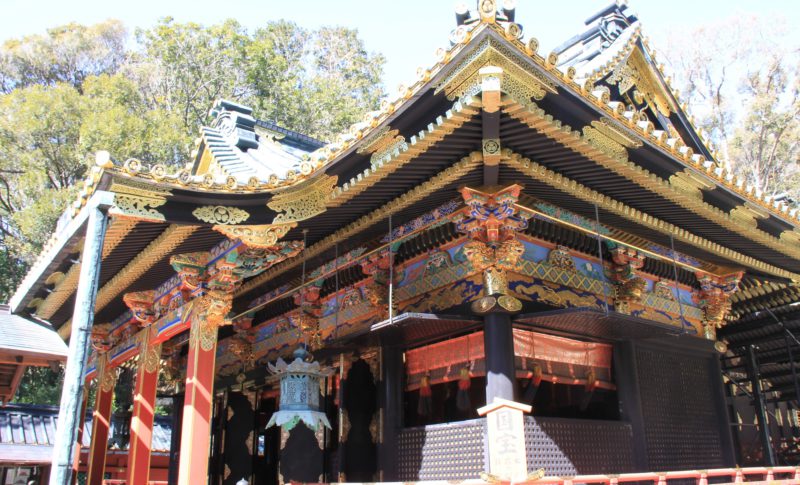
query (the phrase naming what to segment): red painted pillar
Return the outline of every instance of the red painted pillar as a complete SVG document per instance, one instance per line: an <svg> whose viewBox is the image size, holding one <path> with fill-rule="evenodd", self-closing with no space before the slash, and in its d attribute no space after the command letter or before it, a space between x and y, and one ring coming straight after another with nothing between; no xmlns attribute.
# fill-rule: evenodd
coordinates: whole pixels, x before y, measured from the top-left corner
<svg viewBox="0 0 800 485"><path fill-rule="evenodd" d="M178 485L194 485L207 483L213 398L213 383L215 375L215 359L217 339L217 326L203 317L194 320L191 327L187 360L187 368L181 438Z"/></svg>
<svg viewBox="0 0 800 485"><path fill-rule="evenodd" d="M97 378L98 384L93 415L91 443L88 457L87 476L87 485L102 485L107 452L107 444L109 432L111 411L114 389L116 382L116 371L108 365L107 357L105 354L99 357Z"/></svg>
<svg viewBox="0 0 800 485"><path fill-rule="evenodd" d="M140 344L140 350L134 395L133 412L131 419L130 438L126 475L127 479L127 485L147 485L149 477L155 405L161 349L161 344L150 344L151 331L146 331L141 333L142 340Z"/></svg>

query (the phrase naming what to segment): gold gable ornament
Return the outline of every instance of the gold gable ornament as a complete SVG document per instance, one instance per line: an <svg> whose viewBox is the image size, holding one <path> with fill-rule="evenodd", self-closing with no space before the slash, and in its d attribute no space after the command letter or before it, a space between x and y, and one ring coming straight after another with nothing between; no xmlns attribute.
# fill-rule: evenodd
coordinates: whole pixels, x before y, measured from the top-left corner
<svg viewBox="0 0 800 485"><path fill-rule="evenodd" d="M323 175L318 178L305 182L298 186L275 195L267 204L269 208L280 213L273 219L273 224L285 224L305 220L325 212L328 203L331 199L337 182L337 176Z"/></svg>

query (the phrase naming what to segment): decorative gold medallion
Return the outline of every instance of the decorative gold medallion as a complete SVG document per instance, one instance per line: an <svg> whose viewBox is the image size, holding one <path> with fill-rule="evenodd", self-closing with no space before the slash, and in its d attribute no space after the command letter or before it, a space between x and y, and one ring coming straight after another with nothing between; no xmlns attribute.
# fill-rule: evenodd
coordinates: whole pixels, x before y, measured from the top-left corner
<svg viewBox="0 0 800 485"><path fill-rule="evenodd" d="M520 311L522 308L522 304L520 300L510 295L500 295L497 300L498 305L504 310L508 312L514 313Z"/></svg>
<svg viewBox="0 0 800 485"><path fill-rule="evenodd" d="M213 224L238 224L245 221L249 218L250 214L240 208L220 206L216 206L204 206L196 208L192 213L198 220Z"/></svg>

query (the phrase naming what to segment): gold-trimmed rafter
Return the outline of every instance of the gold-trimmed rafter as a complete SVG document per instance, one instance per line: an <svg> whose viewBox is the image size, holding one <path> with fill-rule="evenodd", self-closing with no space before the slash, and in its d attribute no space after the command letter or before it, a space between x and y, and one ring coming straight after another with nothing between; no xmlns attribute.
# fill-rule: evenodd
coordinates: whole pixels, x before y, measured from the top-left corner
<svg viewBox="0 0 800 485"><path fill-rule="evenodd" d="M275 266L246 282L237 291L235 296L239 296L278 276L288 270L300 264L305 260L315 257L330 248L339 241L346 240L365 228L407 207L456 180L478 166L482 163L482 157L480 152L474 152L443 171L416 187L323 239L305 250L301 256Z"/></svg>
<svg viewBox="0 0 800 485"><path fill-rule="evenodd" d="M63 277L56 284L53 290L44 300L36 311L37 316L46 319L50 319L55 313L73 293L77 287L80 270L80 262L72 265ZM105 235L102 253L102 258L105 259L117 246L133 228L138 223L134 220L116 217L111 219Z"/></svg>
<svg viewBox="0 0 800 485"><path fill-rule="evenodd" d="M735 233L753 240L784 254L800 258L800 249L792 246L761 230L744 226L730 215L684 191L673 186L653 173L619 155L615 156L607 148L602 146L593 138L584 136L559 120L548 114L534 103L516 99L510 96L503 96L506 102L503 111L512 117L579 154L612 171L628 179L641 187L688 209L699 216L710 220Z"/></svg>
<svg viewBox="0 0 800 485"><path fill-rule="evenodd" d="M785 270L768 264L707 240L669 223L651 216L582 185L518 154L506 150L505 155L502 162L522 173L531 177L552 187L569 193L575 197L588 203L596 204L601 208L629 220L645 225L666 235L673 235L677 240L725 258L742 265L777 276L800 281L800 275Z"/></svg>
<svg viewBox="0 0 800 485"><path fill-rule="evenodd" d="M273 220L273 224L286 224L305 220L325 212L334 192L339 177L324 174L275 195L266 205L271 209L279 212Z"/></svg>
<svg viewBox="0 0 800 485"><path fill-rule="evenodd" d="M378 160L376 164L362 173L335 189L333 198L329 203L330 208L342 205L379 181L405 165L418 156L426 152L432 147L476 116L480 111L480 98L470 97L456 102L443 116L438 117L417 135L410 138L405 150L395 152L391 158Z"/></svg>
<svg viewBox="0 0 800 485"><path fill-rule="evenodd" d="M169 254L180 244L184 241L196 230L198 226L178 225L170 225L157 238L150 242L147 246L98 291L95 306L95 313L100 311L131 284L164 257ZM71 319L59 328L58 332L63 337L69 334L71 327Z"/></svg>

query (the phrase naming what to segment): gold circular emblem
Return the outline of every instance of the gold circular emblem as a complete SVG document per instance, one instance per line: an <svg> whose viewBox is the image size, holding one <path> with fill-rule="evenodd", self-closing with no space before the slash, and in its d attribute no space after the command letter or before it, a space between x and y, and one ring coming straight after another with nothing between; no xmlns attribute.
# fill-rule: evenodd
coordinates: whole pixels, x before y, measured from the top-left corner
<svg viewBox="0 0 800 485"><path fill-rule="evenodd" d="M522 303L516 298L512 296L508 295L503 295L498 298L498 303L500 307L509 312L519 312L522 308Z"/></svg>

